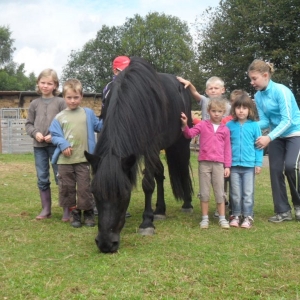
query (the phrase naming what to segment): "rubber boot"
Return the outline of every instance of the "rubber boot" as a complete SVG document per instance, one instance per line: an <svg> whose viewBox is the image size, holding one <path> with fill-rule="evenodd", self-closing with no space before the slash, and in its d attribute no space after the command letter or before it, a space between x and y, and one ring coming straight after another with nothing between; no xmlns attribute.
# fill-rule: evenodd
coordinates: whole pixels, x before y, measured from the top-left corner
<svg viewBox="0 0 300 300"><path fill-rule="evenodd" d="M72 208L70 216L70 223L72 227L76 228L80 228L82 226L81 221L81 210L77 209L78 208L74 209Z"/></svg>
<svg viewBox="0 0 300 300"><path fill-rule="evenodd" d="M83 212L84 220L84 225L90 227L94 227L95 225L94 210L92 209L90 210L86 210Z"/></svg>
<svg viewBox="0 0 300 300"><path fill-rule="evenodd" d="M41 213L36 217L36 220L42 220L44 219L51 218L51 192L50 188L46 190L40 190L40 194L42 209Z"/></svg>
<svg viewBox="0 0 300 300"><path fill-rule="evenodd" d="M69 222L70 218L70 208L68 207L63 207L63 213L62 222Z"/></svg>

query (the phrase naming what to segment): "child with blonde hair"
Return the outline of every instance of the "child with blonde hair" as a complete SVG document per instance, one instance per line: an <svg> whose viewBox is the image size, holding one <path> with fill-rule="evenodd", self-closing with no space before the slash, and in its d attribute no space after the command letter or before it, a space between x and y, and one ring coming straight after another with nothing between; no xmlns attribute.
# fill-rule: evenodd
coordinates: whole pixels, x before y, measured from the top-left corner
<svg viewBox="0 0 300 300"><path fill-rule="evenodd" d="M83 96L83 89L80 81L76 79L69 79L64 83L63 90L63 96L68 107L57 115L51 124L50 128L53 144L57 146L52 161L58 164L59 194L59 202L62 207L69 207L71 212L70 221L71 226L77 228L82 227L81 216L83 209L83 221L84 225L91 227L95 226L93 198L90 187L90 168L83 151L93 153L96 143L94 132L99 132L102 126L102 121L99 120L91 109L79 107Z"/></svg>
<svg viewBox="0 0 300 300"><path fill-rule="evenodd" d="M42 210L40 214L35 218L38 220L46 219L51 217L51 211L52 201L50 185L50 162L56 148L52 142L52 137L49 131L49 127L54 117L67 106L62 98L56 96L59 94L59 82L57 74L53 69L44 69L39 75L37 79L36 92L41 95L41 96L31 102L28 111L27 119L25 125L26 131L33 139L33 145L36 171L38 180L37 183L41 200ZM69 214L68 207L64 207L62 221L69 221ZM55 179L57 184L57 164L52 164Z"/></svg>
<svg viewBox="0 0 300 300"><path fill-rule="evenodd" d="M257 59L250 64L248 71L248 75L251 81L251 85L257 90L255 97L256 106L258 111L260 129L270 128L269 134L265 136L260 136L256 141L256 146L262 150L268 146L270 174L275 215L269 218L269 222L275 223L292 220L291 207L288 200L286 185L285 180L285 175L289 185L292 201L294 207L296 220L300 221L300 197L299 174L300 131L300 111L294 96L290 89L283 85L272 81L271 77L274 72L274 68L273 64Z"/></svg>
<svg viewBox="0 0 300 300"><path fill-rule="evenodd" d="M209 209L210 187L212 185L219 215L219 225L224 229L229 229L229 224L225 217L224 186L224 177L230 176L231 156L230 133L227 127L221 124L221 121L226 109L226 104L222 97L210 99L207 107L210 118L197 124L192 128L187 127L187 118L185 114L181 113L182 130L185 137L189 139L197 135L200 135L200 143L198 160L199 162L198 168L199 176L199 197L201 202L202 220L200 223L200 228L205 229L209 227L209 218L208 213Z"/></svg>
<svg viewBox="0 0 300 300"><path fill-rule="evenodd" d="M242 228L251 228L253 223L254 189L255 174L259 174L261 170L263 155L263 151L255 146L255 140L261 136L261 131L257 121L256 120L255 107L253 101L245 91L239 91L235 96L234 102L232 103L231 114L233 119L226 124L230 131L232 154L232 163L230 177L230 188L231 202L230 202L232 213L230 224L231 227L238 227L241 225Z"/></svg>

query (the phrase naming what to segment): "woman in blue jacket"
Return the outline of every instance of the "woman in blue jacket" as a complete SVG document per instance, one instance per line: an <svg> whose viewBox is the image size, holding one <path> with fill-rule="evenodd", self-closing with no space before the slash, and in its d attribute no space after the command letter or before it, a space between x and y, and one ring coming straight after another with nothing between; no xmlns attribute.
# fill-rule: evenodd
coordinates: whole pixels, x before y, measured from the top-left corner
<svg viewBox="0 0 300 300"><path fill-rule="evenodd" d="M300 112L294 96L290 89L283 85L272 81L271 77L274 72L273 64L267 63L261 60L254 60L250 65L248 69L248 75L251 81L251 85L256 89L255 100L260 120L259 124L262 129L270 128L270 133L266 136L259 137L256 142L257 147L263 149L269 145L269 158L271 185L274 205L275 215L268 220L275 223L292 220L291 207L288 200L287 191L285 183L285 175L289 184L296 220L300 221L300 205L299 168L300 136Z"/></svg>
<svg viewBox="0 0 300 300"><path fill-rule="evenodd" d="M259 126L255 119L256 114L254 105L252 100L244 90L242 93L237 96L231 108L231 114L234 119L226 124L230 131L230 135L232 151L232 163L230 181L231 207L232 213L230 224L231 227L234 227L251 228L253 223L254 192L255 174L259 174L261 170L263 155L263 150L256 147L255 142L261 135L261 131Z"/></svg>

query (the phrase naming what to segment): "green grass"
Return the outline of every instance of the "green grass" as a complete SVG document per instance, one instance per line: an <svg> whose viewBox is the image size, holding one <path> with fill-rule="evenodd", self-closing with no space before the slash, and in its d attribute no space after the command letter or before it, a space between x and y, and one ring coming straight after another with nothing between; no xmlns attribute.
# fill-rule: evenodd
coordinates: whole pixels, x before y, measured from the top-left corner
<svg viewBox="0 0 300 300"><path fill-rule="evenodd" d="M52 186L54 198L52 219L36 222L35 217L40 211L40 204L37 190L33 156L29 154L23 155L0 155L0 234L0 299L167 299L300 299L299 271L300 267L300 224L294 221L281 224L268 223L267 219L274 213L271 195L268 168L263 168L263 173L256 177L255 218L254 228L248 230L238 229L222 230L218 227L217 220L212 217L215 207L213 198L210 205L211 225L208 230L199 230L200 213L199 202L196 196L198 190L197 167L197 156L193 151L192 158L192 167L194 175L195 194L193 199L194 214L185 214L180 212L181 203L176 202L173 198L168 179L166 179L167 220L163 221L156 221L156 235L143 237L136 233L139 226L144 205L142 189L139 185L133 192L129 210L133 216L127 220L121 235L120 250L115 254L100 254L94 241L98 228L84 228L76 229L60 221L62 213L57 203L57 186Z"/></svg>

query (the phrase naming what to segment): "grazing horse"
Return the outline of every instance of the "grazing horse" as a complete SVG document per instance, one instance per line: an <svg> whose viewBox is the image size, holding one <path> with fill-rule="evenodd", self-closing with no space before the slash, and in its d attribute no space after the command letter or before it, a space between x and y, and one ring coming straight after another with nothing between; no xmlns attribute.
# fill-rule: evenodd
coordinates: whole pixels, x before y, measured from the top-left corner
<svg viewBox="0 0 300 300"><path fill-rule="evenodd" d="M137 181L138 173L143 173L142 186L145 196L145 205L142 222L139 227L139 232L143 235L150 235L154 233L154 215L165 216L166 209L163 184L164 178L164 167L160 159L160 150L165 149L166 156L172 190L175 198L183 200L182 210L192 211L193 207L191 204L193 191L189 163L190 155L189 140L184 138L181 131L180 113L184 112L191 121L191 95L173 75L157 73L150 64L141 58L133 57L128 67L119 74L113 83L105 104L103 111L104 124L98 139L94 154L85 152L86 157L90 163L93 171L92 190L98 211L98 235L95 242L102 253L117 252L120 242L120 234L125 222L125 216L130 200L131 192ZM155 212L152 209L151 199L155 188L155 180L157 188L157 200Z"/></svg>

